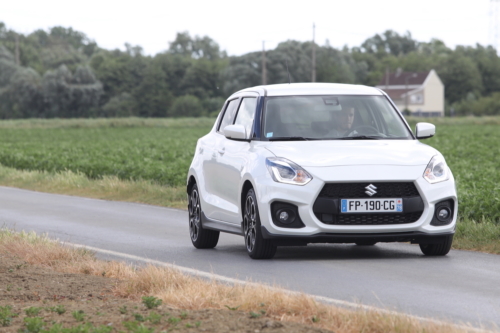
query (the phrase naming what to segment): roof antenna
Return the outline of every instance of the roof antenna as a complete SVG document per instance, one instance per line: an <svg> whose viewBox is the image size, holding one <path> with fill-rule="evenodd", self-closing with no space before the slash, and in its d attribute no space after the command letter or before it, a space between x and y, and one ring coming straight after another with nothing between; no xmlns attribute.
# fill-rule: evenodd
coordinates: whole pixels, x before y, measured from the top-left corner
<svg viewBox="0 0 500 333"><path fill-rule="evenodd" d="M291 84L290 77L290 73L289 72L287 59L285 60L286 62L286 67L288 75L288 79L290 85Z"/></svg>

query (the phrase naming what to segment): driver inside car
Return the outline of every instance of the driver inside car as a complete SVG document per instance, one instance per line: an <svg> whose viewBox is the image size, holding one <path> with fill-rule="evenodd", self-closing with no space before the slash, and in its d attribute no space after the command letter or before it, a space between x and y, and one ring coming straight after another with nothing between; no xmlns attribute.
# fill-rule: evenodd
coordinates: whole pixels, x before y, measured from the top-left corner
<svg viewBox="0 0 500 333"><path fill-rule="evenodd" d="M336 137L342 137L350 135L357 134L356 131L352 131L352 127L354 119L355 113L355 107L347 107L340 111L334 112L333 114L334 128L329 132L329 136Z"/></svg>

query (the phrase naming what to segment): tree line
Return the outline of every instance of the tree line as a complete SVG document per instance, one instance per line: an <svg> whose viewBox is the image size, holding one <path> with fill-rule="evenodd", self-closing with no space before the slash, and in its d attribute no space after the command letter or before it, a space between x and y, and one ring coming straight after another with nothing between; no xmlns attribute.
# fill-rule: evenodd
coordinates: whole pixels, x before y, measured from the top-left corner
<svg viewBox="0 0 500 333"><path fill-rule="evenodd" d="M26 35L8 29L4 23L0 22L0 119L39 117L45 118L98 117L118 117L129 116L152 117L205 116L216 114L220 109L226 97L237 90L262 83L262 51L253 52L238 56L230 56L209 36L192 36L187 32L179 32L166 50L153 56L144 55L141 46L125 45L125 50L108 50L100 47L83 33L70 28L56 27L46 30L38 30ZM434 39L429 42L415 41L409 32L402 35L390 30L369 38L358 47L337 49L329 45L327 40L324 45L314 45L316 54L316 81L321 82L354 83L372 86L378 84L387 70L424 71L435 69L445 85L446 111L453 109L457 115L487 115L500 114L500 76L500 59L492 46L458 46L454 49L447 47L442 41ZM311 82L313 43L287 40L265 53L266 79L267 84L288 82L287 62L292 82Z"/></svg>

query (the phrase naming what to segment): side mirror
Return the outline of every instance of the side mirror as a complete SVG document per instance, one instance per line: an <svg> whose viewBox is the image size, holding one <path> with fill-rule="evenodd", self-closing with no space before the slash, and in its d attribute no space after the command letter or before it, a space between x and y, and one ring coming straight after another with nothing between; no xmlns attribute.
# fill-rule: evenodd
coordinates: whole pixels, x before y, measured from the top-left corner
<svg viewBox="0 0 500 333"><path fill-rule="evenodd" d="M241 140L245 140L247 139L245 127L242 125L229 125L224 128L224 134L226 138L230 139Z"/></svg>
<svg viewBox="0 0 500 333"><path fill-rule="evenodd" d="M416 135L417 139L424 139L432 137L435 135L435 125L428 123L417 123L416 126Z"/></svg>

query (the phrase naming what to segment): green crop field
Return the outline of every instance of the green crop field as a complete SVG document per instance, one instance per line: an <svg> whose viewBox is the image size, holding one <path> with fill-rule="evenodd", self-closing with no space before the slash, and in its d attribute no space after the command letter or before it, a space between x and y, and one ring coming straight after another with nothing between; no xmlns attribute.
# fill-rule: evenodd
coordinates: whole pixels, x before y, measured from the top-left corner
<svg viewBox="0 0 500 333"><path fill-rule="evenodd" d="M68 170L82 173L91 178L98 178L107 175L115 175L122 179L146 180L159 184L175 187L181 187L185 185L187 171L194 151L197 139L209 131L213 123L214 119L150 120L108 120L98 119L96 120L78 120L8 121L0 122L0 163L6 166L24 170L42 170L54 172ZM500 225L500 174L497 170L500 166L500 118L492 118L480 121L474 119L461 118L434 120L437 124L437 135L433 138L421 141L440 150L444 155L456 178L460 205L459 214L462 219L470 219L478 221L487 220ZM414 119L409 122L414 125Z"/></svg>
<svg viewBox="0 0 500 333"><path fill-rule="evenodd" d="M173 186L180 186L186 183L186 173L193 155L197 139L205 134L210 130L210 126L202 125L198 127L101 127L67 128L6 128L0 129L0 162L5 166L26 170L41 170L54 172L68 170L82 173L91 178L97 178L107 175L115 175L124 180L149 180L159 184Z"/></svg>
<svg viewBox="0 0 500 333"><path fill-rule="evenodd" d="M428 140L428 144L440 150L444 155L456 179L459 196L460 212L460 217L478 220L485 218L500 221L500 174L499 170L500 164L500 126L480 125L469 126L464 125L456 126L440 126L439 133L436 137Z"/></svg>
<svg viewBox="0 0 500 333"><path fill-rule="evenodd" d="M456 179L459 201L459 218L464 219L470 219L478 221L488 220L500 224L500 125L497 120L480 124L467 123L464 118L459 119L444 119L437 122L436 129L436 136L430 139L422 140L422 142L438 149L444 156Z"/></svg>

